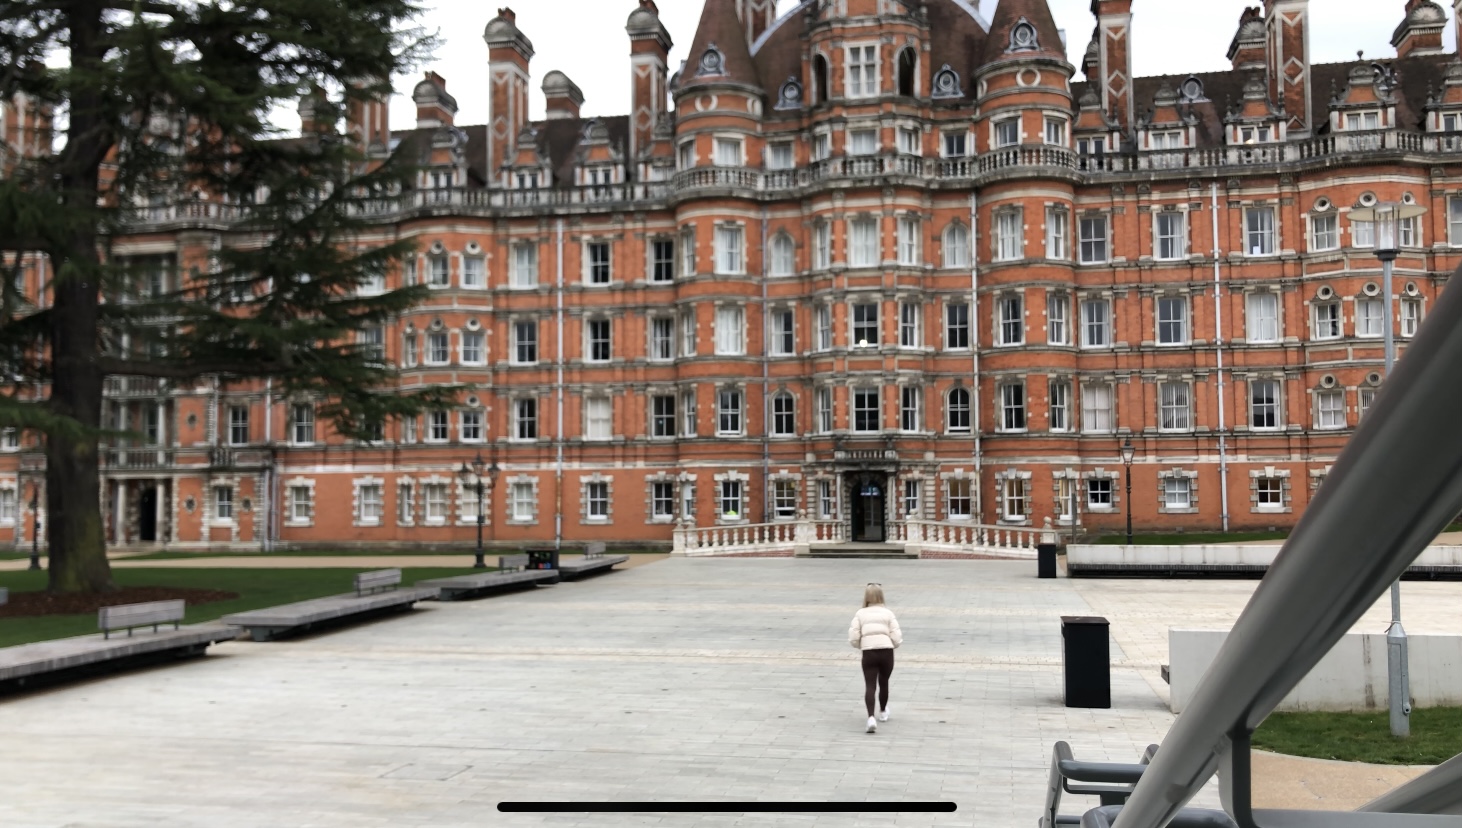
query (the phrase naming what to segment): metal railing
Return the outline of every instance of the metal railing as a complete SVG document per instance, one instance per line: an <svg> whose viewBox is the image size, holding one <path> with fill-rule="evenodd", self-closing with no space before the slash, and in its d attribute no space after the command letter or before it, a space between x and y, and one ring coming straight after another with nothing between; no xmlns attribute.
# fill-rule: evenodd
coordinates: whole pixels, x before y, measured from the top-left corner
<svg viewBox="0 0 1462 828"><path fill-rule="evenodd" d="M1455 423L1462 405L1462 290L1445 292L1345 449L1226 639L1190 703L1174 723L1152 763L1116 817L1115 828L1164 828L1215 772L1220 772L1226 809L1240 828L1276 828L1280 826L1395 826L1458 826L1458 820L1395 812L1402 808L1457 814L1462 763L1456 759L1367 806L1367 812L1267 811L1251 807L1249 735L1462 509L1462 432Z"/></svg>

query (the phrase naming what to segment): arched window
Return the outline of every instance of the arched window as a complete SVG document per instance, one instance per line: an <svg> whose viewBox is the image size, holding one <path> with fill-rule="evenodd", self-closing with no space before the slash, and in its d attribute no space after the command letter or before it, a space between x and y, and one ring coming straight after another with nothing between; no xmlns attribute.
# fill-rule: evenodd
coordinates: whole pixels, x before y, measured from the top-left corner
<svg viewBox="0 0 1462 828"><path fill-rule="evenodd" d="M796 270L795 253L795 245L791 237L785 233L779 233L772 238L770 254L769 275L776 277L785 277L794 275Z"/></svg>
<svg viewBox="0 0 1462 828"><path fill-rule="evenodd" d="M956 387L949 392L947 397L946 416L947 432L971 432L971 416L970 393L968 389L961 387Z"/></svg>
<svg viewBox="0 0 1462 828"><path fill-rule="evenodd" d="M786 391L780 391L773 396L772 403L772 436L796 436L795 399L791 393Z"/></svg>
<svg viewBox="0 0 1462 828"><path fill-rule="evenodd" d="M917 59L915 51L912 47L907 47L898 54L897 69L898 95L910 97L916 96L917 84Z"/></svg>
<svg viewBox="0 0 1462 828"><path fill-rule="evenodd" d="M830 90L828 84L829 74L827 60L821 55L814 55L812 64L814 89L811 97L814 104L826 103L830 97Z"/></svg>
<svg viewBox="0 0 1462 828"><path fill-rule="evenodd" d="M959 268L970 267L970 235L968 229L962 224L954 222L945 230L943 241L943 266L947 268Z"/></svg>

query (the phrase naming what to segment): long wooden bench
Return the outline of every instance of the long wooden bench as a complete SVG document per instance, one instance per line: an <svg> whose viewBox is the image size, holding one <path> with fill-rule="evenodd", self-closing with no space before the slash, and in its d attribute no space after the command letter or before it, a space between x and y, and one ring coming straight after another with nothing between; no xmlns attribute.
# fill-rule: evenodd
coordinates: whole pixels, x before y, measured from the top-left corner
<svg viewBox="0 0 1462 828"><path fill-rule="evenodd" d="M172 623L174 630L178 629L185 613L186 605L183 599L161 601L103 607L98 611L98 626L103 632L104 639L109 639L112 632L125 629L131 638L134 628L151 626L154 633L159 631L160 625Z"/></svg>
<svg viewBox="0 0 1462 828"><path fill-rule="evenodd" d="M486 592L512 587L532 586L557 583L560 578L559 570L525 569L529 562L529 556L524 554L499 557L499 571L487 572L420 581L415 586L436 589L438 600L451 601L482 597Z"/></svg>
<svg viewBox="0 0 1462 828"><path fill-rule="evenodd" d="M319 627L375 617L391 612L410 610L416 602L436 597L437 589L419 586L408 588L393 588L400 582L401 570L383 570L356 575L356 592L307 600L279 606L228 615L221 619L222 623L247 630L254 641L268 641Z"/></svg>
<svg viewBox="0 0 1462 828"><path fill-rule="evenodd" d="M238 630L218 623L182 626L183 600L103 607L98 614L98 626L102 633L0 648L0 690L71 679L107 670L117 670L174 659L202 655L210 644L237 639ZM127 628L130 636L111 639L110 633ZM132 630L152 626L155 631L132 635ZM160 629L166 623L174 623L173 630Z"/></svg>
<svg viewBox="0 0 1462 828"><path fill-rule="evenodd" d="M591 542L586 548L583 557L577 561L561 562L559 566L565 580L571 580L590 574L611 571L614 566L629 561L629 555L605 556L606 547L603 542Z"/></svg>

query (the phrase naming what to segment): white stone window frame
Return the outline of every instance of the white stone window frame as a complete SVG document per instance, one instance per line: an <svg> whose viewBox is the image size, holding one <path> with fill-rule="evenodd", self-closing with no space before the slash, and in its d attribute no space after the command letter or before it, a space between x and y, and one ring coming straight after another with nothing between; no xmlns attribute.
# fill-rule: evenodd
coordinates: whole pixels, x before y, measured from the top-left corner
<svg viewBox="0 0 1462 828"><path fill-rule="evenodd" d="M1268 466L1258 469L1250 469L1250 485L1251 512L1257 514L1287 514L1293 512L1293 499L1290 470L1277 468L1272 466ZM1259 483L1260 479L1279 479L1281 483L1281 505L1277 507L1271 506L1260 506L1259 501Z"/></svg>
<svg viewBox="0 0 1462 828"><path fill-rule="evenodd" d="M21 491L17 480L13 479L0 481L0 494L9 493L11 505L13 511L9 516L0 511L0 526L17 526L21 521L21 514L23 510L21 499Z"/></svg>
<svg viewBox="0 0 1462 828"><path fill-rule="evenodd" d="M768 319L767 332L768 340L767 354L774 358L788 358L798 356L799 321L795 303L775 302L769 308L767 313ZM791 325L790 332L792 341L790 351L782 348L783 331L780 326L790 313Z"/></svg>
<svg viewBox="0 0 1462 828"><path fill-rule="evenodd" d="M1337 383L1328 387L1323 385L1310 389L1311 401L1311 420L1314 431L1342 431L1351 427L1349 419L1350 411L1349 396L1349 390ZM1336 425L1322 425L1321 404L1324 396L1334 396L1340 399L1340 423Z"/></svg>
<svg viewBox="0 0 1462 828"><path fill-rule="evenodd" d="M1091 502L1089 486L1082 486L1081 500L1084 509L1089 512L1099 514L1117 514L1122 504L1123 491L1118 486L1123 472L1119 471L1110 471L1102 467L1098 467L1090 471L1081 472L1081 480L1083 484L1093 480L1106 480L1110 482L1111 490L1111 505L1094 506Z"/></svg>
<svg viewBox="0 0 1462 828"><path fill-rule="evenodd" d="M714 385L716 395L714 413L716 419L714 433L716 437L742 437L748 434L749 398L745 384L734 382ZM737 416L738 430L722 430L721 426L722 410L722 394L728 392L735 393L739 401L739 406L736 412Z"/></svg>
<svg viewBox="0 0 1462 828"><path fill-rule="evenodd" d="M1157 429L1160 434L1192 434L1197 428L1196 384L1194 376L1190 374L1160 374L1152 378L1157 406L1156 412ZM1168 427L1164 425L1164 388L1168 385L1183 385L1186 389L1186 415L1187 425L1183 427Z"/></svg>
<svg viewBox="0 0 1462 828"><path fill-rule="evenodd" d="M881 43L877 41L861 41L844 44L844 98L850 100L862 100L880 97L882 93L882 54ZM872 79L863 78L863 89L859 89L859 94L852 94L853 49L858 49L863 54L862 49L873 48ZM859 63L860 67L868 64ZM871 84L871 91L866 90Z"/></svg>
<svg viewBox="0 0 1462 828"><path fill-rule="evenodd" d="M747 143L745 134L732 132L718 132L711 135L713 167L728 167L739 168L747 166ZM724 142L730 144L735 144L737 156L734 163L724 164L721 151Z"/></svg>
<svg viewBox="0 0 1462 828"><path fill-rule="evenodd" d="M352 526L357 528L368 527L378 527L385 524L386 497L386 488L384 478L372 476L357 477L352 480L352 497L351 514ZM374 521L366 521L362 513L363 501L363 489L372 486L379 489L379 507L380 513Z"/></svg>
<svg viewBox="0 0 1462 828"><path fill-rule="evenodd" d="M992 338L996 348L1009 348L1027 345L1027 324L1028 310L1024 291L1020 289L1010 289L994 294L991 304ZM1019 316L1013 320L1007 320L1004 315L1006 301L1012 299L1019 300ZM1006 322L1011 321L1018 323L1018 339L1007 339Z"/></svg>
<svg viewBox="0 0 1462 828"><path fill-rule="evenodd" d="M316 511L316 484L315 479L299 476L282 481L285 497L283 526L295 528L313 527ZM297 489L305 489L308 493L308 501L307 516L303 519L296 518L294 512L294 499L293 492Z"/></svg>
<svg viewBox="0 0 1462 828"><path fill-rule="evenodd" d="M453 487L456 482L455 478L436 474L418 479L417 487L419 492L421 508L421 518L420 525L429 526L447 526L451 524L451 517L455 510L452 500ZM444 493L444 515L438 519L430 517L427 510L427 486L442 485Z"/></svg>
<svg viewBox="0 0 1462 828"><path fill-rule="evenodd" d="M1187 205L1165 205L1160 208L1154 209L1151 214L1153 247L1151 256L1155 262L1183 262L1189 258L1192 245L1191 240L1192 228ZM1160 220L1165 216L1171 217L1176 216L1181 223L1180 231L1175 238L1178 246L1177 255L1171 256L1160 256L1162 238L1159 233Z"/></svg>
<svg viewBox="0 0 1462 828"><path fill-rule="evenodd" d="M950 222L940 235L941 243L941 267L945 269L967 269L972 266L973 256L973 235L968 224L957 219ZM963 234L963 240L951 238L957 234Z"/></svg>
<svg viewBox="0 0 1462 828"><path fill-rule="evenodd" d="M486 410L480 405L471 405L458 411L458 440L464 444L481 444L488 441L488 420ZM469 415L475 415L478 420L477 426L479 433L478 437L472 438L467 437L467 422Z"/></svg>
<svg viewBox="0 0 1462 828"><path fill-rule="evenodd" d="M505 482L505 493L506 503L505 524L516 526L533 526L538 524L538 518L540 498L539 489L540 485L538 476L523 474L507 478ZM514 493L519 485L530 485L532 489L532 518L522 518L518 516L515 507Z"/></svg>
<svg viewBox="0 0 1462 828"><path fill-rule="evenodd" d="M1089 497L1086 486L1086 474L1068 466L1064 468L1058 468L1052 471L1051 487L1053 510L1053 524L1063 526L1082 525L1080 518ZM1061 484L1063 480L1070 481L1068 485L1077 502L1073 510L1070 497L1063 498L1061 494ZM1105 514L1109 510L1089 510ZM1062 514L1067 510L1072 510L1068 513Z"/></svg>
<svg viewBox="0 0 1462 828"><path fill-rule="evenodd" d="M454 487L451 491L454 502L449 508L449 523L459 526L475 526L477 522L476 510L477 506L476 482L465 482L458 476L454 476ZM492 526L493 481L489 478L483 478L483 498L484 526ZM469 507L475 510L470 515L465 511Z"/></svg>
<svg viewBox="0 0 1462 828"><path fill-rule="evenodd" d="M490 279L488 267L488 255L480 250L476 252L470 251L462 255L461 288L465 290L476 291L488 291ZM481 266L477 274L480 278L480 284L468 284L469 262L479 262Z"/></svg>
<svg viewBox="0 0 1462 828"><path fill-rule="evenodd" d="M1008 115L992 117L989 123L989 145L992 150L1007 149L1020 146L1025 138L1021 116L1017 113ZM1000 142L1001 129L1014 124L1014 141Z"/></svg>
<svg viewBox="0 0 1462 828"><path fill-rule="evenodd" d="M698 493L696 489L698 474L683 472L676 477L677 484L677 509L678 519L693 523L696 514Z"/></svg>
<svg viewBox="0 0 1462 828"><path fill-rule="evenodd" d="M991 212L991 261L999 263L1020 261L1024 259L1027 227L1025 223L1024 210L1021 205L1003 205ZM1002 228L1002 221L1013 221L1013 236L1007 233L1011 228Z"/></svg>
<svg viewBox="0 0 1462 828"><path fill-rule="evenodd" d="M926 519L929 512L931 488L935 480L921 470L907 473L898 478L898 487L896 491L897 512L903 519ZM918 486L918 513L910 514L907 508L907 487L910 482Z"/></svg>
<svg viewBox="0 0 1462 828"><path fill-rule="evenodd" d="M240 524L239 516L242 509L242 500L239 495L239 476L212 477L209 481L207 487L208 505L206 515L206 522L207 526L231 527L236 530ZM218 504L217 491L226 488L231 492L230 501L231 509L229 518L224 519L218 518Z"/></svg>
<svg viewBox="0 0 1462 828"><path fill-rule="evenodd" d="M965 522L976 523L979 517L977 513L977 494L978 480L975 475L968 473L962 468L957 468L947 472L943 472L938 475L942 497L941 504L945 520L955 522ZM951 513L950 509L952 492L950 484L955 481L962 481L968 485L969 515L956 515Z"/></svg>
<svg viewBox="0 0 1462 828"><path fill-rule="evenodd" d="M415 479L410 477L398 477L396 481L396 498L395 519L398 527L416 526L418 522L418 514L420 489ZM411 507L403 513L403 504ZM409 497L403 496L406 491L411 492Z"/></svg>
<svg viewBox="0 0 1462 828"><path fill-rule="evenodd" d="M614 502L613 476L597 472L580 478L579 485L579 506L580 524L597 526L612 525L614 513ZM589 484L605 484L605 515L601 517L591 517L589 511Z"/></svg>
<svg viewBox="0 0 1462 828"><path fill-rule="evenodd" d="M731 470L724 473L713 475L713 492L715 504L715 525L744 525L752 523L748 515L751 511L750 502L750 475L737 471ZM735 481L740 483L740 512L733 518L728 518L722 509L723 482Z"/></svg>
<svg viewBox="0 0 1462 828"><path fill-rule="evenodd" d="M1283 343L1285 337L1284 326L1284 298L1282 290L1275 287L1245 287L1243 291L1244 337L1244 343L1259 346L1273 346ZM1249 336L1251 329L1252 302L1254 297L1260 295L1266 295L1274 297L1275 307L1275 337L1271 339L1251 339Z"/></svg>
<svg viewBox="0 0 1462 828"><path fill-rule="evenodd" d="M679 482L674 474L660 473L647 476L645 480L645 524L650 525L659 525L672 524L676 522L680 506L680 499ZM661 516L655 514L655 485L666 485L670 486L671 495L670 499L671 509L669 515Z"/></svg>
<svg viewBox="0 0 1462 828"><path fill-rule="evenodd" d="M537 239L520 239L509 240L508 251L509 289L522 291L535 290L541 286L541 267L540 246ZM531 271L519 267L519 249L527 249L532 251L531 260Z"/></svg>
<svg viewBox="0 0 1462 828"><path fill-rule="evenodd" d="M609 287L615 284L614 250L614 238L605 236L590 235L583 238L581 244L581 285L586 288L600 289ZM592 280L593 262L591 251L592 245L602 244L607 247L608 278L602 282L596 282Z"/></svg>
<svg viewBox="0 0 1462 828"><path fill-rule="evenodd" d="M815 519L822 521L838 520L842 512L841 505L841 492L836 476L825 474L815 474L807 479L808 484L807 497L811 503L810 514L815 515ZM825 483L828 489L831 509L827 514L823 512L822 490Z"/></svg>
<svg viewBox="0 0 1462 828"><path fill-rule="evenodd" d="M803 481L803 474L784 468L768 476L768 487L767 496L770 508L769 518L773 522L788 522L796 520L805 513L804 501L806 493L802 485ZM789 516L780 516L777 511L777 493L778 483L789 483L793 485L794 496L793 501L793 514ZM746 498L746 491L743 487L743 505Z"/></svg>
<svg viewBox="0 0 1462 828"><path fill-rule="evenodd" d="M997 523L1001 525L1028 526L1033 524L1033 472L1013 467L995 472L998 514ZM1009 517L1006 508L1006 483L1012 481L1020 481L1023 489L1024 517L1019 519Z"/></svg>
<svg viewBox="0 0 1462 828"><path fill-rule="evenodd" d="M1199 510L1199 479L1197 470L1176 467L1159 471L1157 491L1158 509L1159 514L1197 514ZM1166 480L1184 479L1188 481L1189 506L1178 508L1168 507L1166 500Z"/></svg>
<svg viewBox="0 0 1462 828"><path fill-rule="evenodd" d="M1245 203L1240 210L1240 235L1243 241L1241 255L1247 259L1265 259L1279 256L1282 252L1282 229L1279 212L1274 204L1263 202ZM1270 250L1256 253L1250 244L1251 238L1250 219L1251 214L1263 214L1268 213L1269 219L1268 239Z"/></svg>
<svg viewBox="0 0 1462 828"><path fill-rule="evenodd" d="M747 274L749 236L745 221L719 221L714 223L713 232L713 274L719 276L741 276ZM736 231L740 239L735 261L730 263L730 267L724 266L723 257L726 252L722 250L721 237L723 231Z"/></svg>
<svg viewBox="0 0 1462 828"><path fill-rule="evenodd" d="M468 324L479 324L476 328L468 328L457 332L458 347L457 352L459 364L469 367L485 367L488 363L488 355L489 341L486 330L474 319ZM480 337L480 346L478 359L470 361L467 358L467 340L469 336Z"/></svg>

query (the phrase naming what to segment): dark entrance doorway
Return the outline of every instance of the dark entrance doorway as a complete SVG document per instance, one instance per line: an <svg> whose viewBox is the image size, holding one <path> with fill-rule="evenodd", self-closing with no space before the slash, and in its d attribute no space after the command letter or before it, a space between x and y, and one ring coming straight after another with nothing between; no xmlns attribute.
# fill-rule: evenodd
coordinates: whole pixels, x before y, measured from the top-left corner
<svg viewBox="0 0 1462 828"><path fill-rule="evenodd" d="M872 542L881 543L886 540L885 527L886 475L864 474L854 479L851 498L852 526L851 539L855 542Z"/></svg>
<svg viewBox="0 0 1462 828"><path fill-rule="evenodd" d="M138 539L143 542L155 542L157 538L157 512L158 492L156 487L146 487L141 490L138 501L139 519L139 528Z"/></svg>

